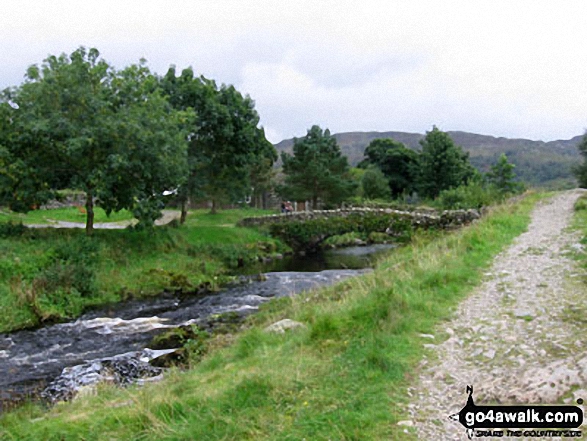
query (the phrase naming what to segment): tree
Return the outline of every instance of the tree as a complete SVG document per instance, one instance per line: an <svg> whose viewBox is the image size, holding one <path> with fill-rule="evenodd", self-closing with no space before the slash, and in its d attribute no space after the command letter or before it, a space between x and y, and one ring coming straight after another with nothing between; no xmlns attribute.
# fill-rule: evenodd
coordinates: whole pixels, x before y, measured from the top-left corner
<svg viewBox="0 0 587 441"><path fill-rule="evenodd" d="M496 164L491 167L491 171L487 175L490 183L494 184L501 193L511 193L515 191L517 186L515 179L515 175L514 171L515 165L509 162L505 153L502 153Z"/></svg>
<svg viewBox="0 0 587 441"><path fill-rule="evenodd" d="M419 157L418 153L405 147L403 144L392 139L384 138L386 139L375 139L369 144L365 150L365 158L359 166L366 168L371 164L377 166L383 173L387 179L393 197L397 197L404 193L411 193L416 190L416 185L419 169Z"/></svg>
<svg viewBox="0 0 587 441"><path fill-rule="evenodd" d="M142 62L137 65L132 65L118 73L112 83L113 103L116 121L112 135L117 137L115 148L108 158L98 196L98 202L108 211L130 208L143 226L152 226L155 220L161 216L161 210L164 206L163 197L165 191L175 190L184 183L187 166L187 132L185 128L194 118L194 112L190 109L179 111L173 108L158 86L158 80Z"/></svg>
<svg viewBox="0 0 587 441"><path fill-rule="evenodd" d="M36 206L43 204L53 196L51 184L53 180L51 176L57 173L56 169L47 154L47 150L43 148L43 139L40 133L36 132L36 136L31 136L23 130L27 122L22 118L19 106L13 100L16 94L16 89L6 89L0 96L0 205L7 206L12 210L18 212L25 212Z"/></svg>
<svg viewBox="0 0 587 441"><path fill-rule="evenodd" d="M185 113L176 112L158 90L156 80L143 62L118 72L100 57L97 49L86 50L83 46L69 55L49 56L40 67L33 65L27 71L25 84L4 93L19 106L8 128L12 158L23 164L22 173L27 179L13 179L12 196L18 208L25 211L32 207L17 203L22 197L23 182L32 182L30 194L42 195L47 189L69 188L83 191L86 195L86 234L93 234L94 204L102 206L108 213L125 208L131 209L141 222L149 224L160 214L162 191L178 185L178 176L182 178L186 144L185 137L179 129L180 120L187 117Z"/></svg>
<svg viewBox="0 0 587 441"><path fill-rule="evenodd" d="M457 187L466 182L476 174L476 171L470 163L468 153L464 152L461 147L455 145L453 141L447 133L440 131L435 125L432 131L426 133L425 137L420 143L423 149L420 158L420 171L418 181L418 186L422 196L433 198L437 197L440 192L444 190Z"/></svg>
<svg viewBox="0 0 587 441"><path fill-rule="evenodd" d="M219 89L214 81L201 77L195 77L192 68L184 69L178 78L175 68L171 67L161 81L161 86L176 109L194 109L196 116L189 126L188 170L186 184L180 188L180 198L182 202L182 219L185 219L187 199L191 197L199 199L206 198L212 201L212 213L220 201L237 201L251 192L251 178L260 178L269 171L278 156L273 145L266 140L263 128L259 127L259 116L255 109L253 100L248 96L244 96L232 86L222 85Z"/></svg>
<svg viewBox="0 0 587 441"><path fill-rule="evenodd" d="M583 163L577 166L572 170L577 179L578 183L581 188L587 188L587 131L577 147L580 153L583 157Z"/></svg>
<svg viewBox="0 0 587 441"><path fill-rule="evenodd" d="M253 207L267 209L267 195L273 188L276 171L273 167L273 164L277 158L275 157L260 156L253 163L250 169L250 176L249 176L252 194Z"/></svg>
<svg viewBox="0 0 587 441"><path fill-rule="evenodd" d="M357 184L350 178L347 158L341 154L340 148L327 128L324 132L319 126L314 125L303 139L294 139L293 156L283 152L281 156L285 178L284 185L280 187L279 192L284 198L296 200L312 200L312 209L317 209L319 199L326 204L339 204L353 194Z"/></svg>
<svg viewBox="0 0 587 441"><path fill-rule="evenodd" d="M384 199L390 197L391 193L388 181L382 171L378 167L372 166L366 170L361 180L361 184L363 189L363 197L367 199Z"/></svg>

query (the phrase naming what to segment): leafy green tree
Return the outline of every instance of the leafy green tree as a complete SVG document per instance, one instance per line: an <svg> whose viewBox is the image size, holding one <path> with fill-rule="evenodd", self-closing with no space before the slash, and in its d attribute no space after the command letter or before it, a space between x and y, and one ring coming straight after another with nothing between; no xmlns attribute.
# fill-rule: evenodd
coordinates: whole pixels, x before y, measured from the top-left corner
<svg viewBox="0 0 587 441"><path fill-rule="evenodd" d="M420 171L418 181L418 186L422 196L433 198L437 197L441 191L457 187L466 182L477 174L476 171L470 163L468 153L464 152L461 147L455 145L453 141L447 133L443 132L434 126L432 130L426 134L425 138L420 142L422 146L422 152L420 156Z"/></svg>
<svg viewBox="0 0 587 441"><path fill-rule="evenodd" d="M497 189L502 193L513 193L517 188L517 184L515 181L515 173L514 171L515 165L509 162L505 153L502 153L497 162L491 167L491 171L487 175L489 182L496 186Z"/></svg>
<svg viewBox="0 0 587 441"><path fill-rule="evenodd" d="M27 122L21 117L22 113L19 107L12 100L16 94L16 89L6 89L0 96L0 205L6 206L17 212L25 212L47 201L53 194L51 185L53 176L57 174L57 170L53 167L47 151L44 147L42 135L32 136L23 130Z"/></svg>
<svg viewBox="0 0 587 441"><path fill-rule="evenodd" d="M366 170L361 180L361 184L363 189L363 197L367 199L385 199L391 197L391 191L386 178L382 171L378 167L372 166Z"/></svg>
<svg viewBox="0 0 587 441"><path fill-rule="evenodd" d="M387 179L393 197L397 197L404 193L411 193L416 190L416 185L419 169L419 156L417 152L407 148L401 143L389 138L374 139L365 150L365 159L361 162L360 166L366 168L371 164L377 166L383 173Z"/></svg>
<svg viewBox="0 0 587 441"><path fill-rule="evenodd" d="M319 199L325 204L339 204L352 195L356 188L356 184L351 178L349 172L349 165L346 157L341 154L340 148L328 129L323 131L319 126L314 125L303 139L294 139L293 156L283 152L281 156L285 178L284 185L280 187L279 192L284 198L296 200L312 200L312 209L317 209Z"/></svg>
<svg viewBox="0 0 587 441"><path fill-rule="evenodd" d="M86 195L86 233L93 234L94 204L102 206L108 213L125 208L132 210L142 223L150 224L160 213L162 191L176 186L182 177L186 145L185 136L179 129L180 123L188 115L174 110L157 88L156 78L150 73L144 62L118 72L100 57L97 49L86 50L83 46L70 55L50 56L39 67L35 65L28 69L24 85L4 93L19 106L6 129L12 145L10 154L21 166L18 173L26 178L13 180L12 197L16 202L15 206L25 211L31 207L18 201L28 199L31 194L42 195L49 189L69 188L83 191Z"/></svg>
<svg viewBox="0 0 587 441"><path fill-rule="evenodd" d="M266 140L264 130L259 127L259 117L255 109L253 100L248 96L244 96L232 86L222 85L219 89L214 81L201 77L195 77L192 68L184 69L178 77L175 68L171 67L161 81L161 86L175 108L182 110L193 109L196 115L188 127L189 138L187 182L180 189L180 198L182 202L182 219L185 218L187 198L212 200L212 212L215 212L218 203L224 201L236 201L251 193L252 184L259 186L259 179L264 180L261 175L269 173L277 154L273 145ZM253 184L250 179L258 179Z"/></svg>

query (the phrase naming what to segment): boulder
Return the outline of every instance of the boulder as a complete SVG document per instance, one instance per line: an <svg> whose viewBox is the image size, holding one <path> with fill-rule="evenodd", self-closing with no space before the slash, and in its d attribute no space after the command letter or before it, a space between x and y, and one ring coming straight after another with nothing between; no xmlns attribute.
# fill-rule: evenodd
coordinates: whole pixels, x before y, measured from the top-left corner
<svg viewBox="0 0 587 441"><path fill-rule="evenodd" d="M295 321L290 319L284 319L272 324L265 328L265 332L285 333L285 331L294 329L299 328L307 328L307 326L300 322Z"/></svg>

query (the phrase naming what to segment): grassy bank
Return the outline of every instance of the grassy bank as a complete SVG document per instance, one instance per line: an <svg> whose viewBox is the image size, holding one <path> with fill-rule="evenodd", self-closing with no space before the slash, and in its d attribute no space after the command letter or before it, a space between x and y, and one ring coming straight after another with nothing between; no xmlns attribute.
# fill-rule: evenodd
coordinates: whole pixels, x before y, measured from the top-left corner
<svg viewBox="0 0 587 441"><path fill-rule="evenodd" d="M99 394L56 406L47 412L32 405L0 417L0 434L6 439L86 440L125 439L157 440L164 439L249 440L405 439L410 437L394 423L405 418L406 386L417 377L416 367L424 352L422 333L434 333L440 323L448 319L453 308L478 283L494 257L528 226L530 209L539 198L534 194L515 204L504 205L470 227L439 237L418 236L412 245L399 250L383 261L373 273L344 282L334 287L266 304L261 313L251 317L248 329L234 338L231 345L222 346L220 337L210 343L214 348L188 372L172 371L163 383L125 389L102 386ZM265 326L282 318L290 318L304 323L306 328L280 335L262 332Z"/></svg>
<svg viewBox="0 0 587 441"><path fill-rule="evenodd" d="M235 227L235 223L242 217L266 213L258 210L230 210L214 215L201 211L192 211L185 225L178 228L159 227L152 231L96 230L93 238L86 238L83 230L43 229L6 231L0 229L4 237L0 238L0 307L0 332L38 325L43 322L74 317L89 307L136 297L156 295L165 290L191 292L205 285L213 288L226 279L228 273L239 264L282 250L283 246L278 242L252 229Z"/></svg>
<svg viewBox="0 0 587 441"><path fill-rule="evenodd" d="M582 238L580 242L582 249L578 249L576 248L572 250L572 254L577 261L578 261L582 268L587 269L587 255L584 251L587 246L587 194L584 194L577 199L574 206L575 214L573 218L572 228L578 231L582 234ZM582 281L587 282L587 279Z"/></svg>

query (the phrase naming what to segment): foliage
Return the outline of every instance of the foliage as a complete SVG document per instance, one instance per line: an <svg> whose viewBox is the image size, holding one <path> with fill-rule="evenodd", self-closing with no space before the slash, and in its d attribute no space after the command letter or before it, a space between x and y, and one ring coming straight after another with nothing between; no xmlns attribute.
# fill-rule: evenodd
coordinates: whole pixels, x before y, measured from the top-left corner
<svg viewBox="0 0 587 441"><path fill-rule="evenodd" d="M4 313L0 318L0 333L37 325L43 320L61 320L78 316L85 308L123 300L157 295L164 291L196 292L204 288L214 289L231 279L230 275L239 264L257 262L262 257L287 251L286 246L262 233L248 228L235 227L235 223L243 217L271 213L259 210L226 210L215 216L201 210L192 212L185 225L180 228L157 227L151 230L96 230L91 238L85 238L83 231L72 229L31 229L12 225L0 241L0 307Z"/></svg>
<svg viewBox="0 0 587 441"><path fill-rule="evenodd" d="M78 315L82 312L85 298L90 298L96 294L95 271L99 254L99 244L89 238L81 238L77 241L65 241L59 242L50 250L40 266L31 276L30 285L26 288L22 298L35 316L36 320L42 322L60 320L64 318Z"/></svg>
<svg viewBox="0 0 587 441"><path fill-rule="evenodd" d="M517 187L515 180L515 175L514 171L515 165L508 162L507 157L503 152L496 164L491 167L491 171L487 175L489 182L493 184L501 193L513 193Z"/></svg>
<svg viewBox="0 0 587 441"><path fill-rule="evenodd" d="M393 197L397 197L404 193L411 193L416 190L416 184L419 168L419 157L418 153L407 148L401 143L391 139L374 139L365 149L365 158L359 165L360 167L367 168L369 164L377 166L383 173L387 179Z"/></svg>
<svg viewBox="0 0 587 441"><path fill-rule="evenodd" d="M273 164L277 158L277 154L274 149L275 156L261 156L256 158L254 163L250 167L249 177L252 190L252 196L253 206L257 208L267 208L267 203L266 199L267 195L274 187L274 180L276 175L276 171L273 167Z"/></svg>
<svg viewBox="0 0 587 441"><path fill-rule="evenodd" d="M580 136L567 140L558 140L546 142L488 136L458 131L460 132L448 132L456 144L462 146L470 155L469 159L472 165L483 173L488 172L502 153L506 154L510 162L516 165L516 173L520 181L532 187L559 189L575 188L577 184L571 171L573 165L577 163L580 156L576 146L579 142ZM402 142L410 149L416 151L420 150L421 135L416 133L394 132L350 132L334 134L342 151L348 158L350 165L359 164L364 158L364 151L371 141L377 138L390 138ZM277 145L278 150L289 150L293 144L293 140L284 140Z"/></svg>
<svg viewBox="0 0 587 441"><path fill-rule="evenodd" d="M300 201L312 200L312 209L317 209L319 200L328 205L338 204L352 195L356 187L355 182L350 178L348 161L341 153L335 139L327 128L324 132L319 126L314 125L303 139L294 139L293 156L282 152L281 158L283 162L283 171L285 175L285 184L279 188L279 192L284 198Z"/></svg>
<svg viewBox="0 0 587 441"><path fill-rule="evenodd" d="M365 172L361 180L361 184L363 192L363 197L367 199L386 199L391 196L391 192L388 181L381 170L375 167L370 167Z"/></svg>
<svg viewBox="0 0 587 441"><path fill-rule="evenodd" d="M583 157L583 163L574 167L573 172L578 181L579 186L582 188L587 188L587 132L586 132L577 147L580 153Z"/></svg>
<svg viewBox="0 0 587 441"><path fill-rule="evenodd" d="M169 97L170 101L175 108L181 110L194 109L196 118L187 122L186 127L189 133L187 182L181 187L179 192L184 206L188 198L212 200L214 211L218 202L226 201L238 201L250 194L252 179L257 189L268 187L273 163L278 157L273 145L267 141L263 129L259 127L259 116L250 97L244 96L232 86L222 85L219 89L214 81L201 77L195 77L192 68L184 69L178 78L175 68L171 67L167 73L160 81L161 87Z"/></svg>
<svg viewBox="0 0 587 441"><path fill-rule="evenodd" d="M464 209L478 209L492 204L503 199L503 194L496 187L484 185L480 180L474 180L466 184L440 192L435 204L445 210Z"/></svg>
<svg viewBox="0 0 587 441"><path fill-rule="evenodd" d="M22 223L14 223L11 221L4 223L0 223L0 238L15 237L22 236L27 229Z"/></svg>
<svg viewBox="0 0 587 441"><path fill-rule="evenodd" d="M152 210L137 208L143 205L151 206L160 198L163 191L177 185L182 175L186 145L185 136L179 129L181 121L189 117L189 112L175 112L157 89L157 82L143 62L118 72L100 57L96 49L85 50L82 46L70 55L49 56L40 67L33 65L28 69L25 82L20 87L3 91L3 114L0 139L8 139L0 150L0 173L3 183L3 200L14 210L27 211L34 205L47 199L52 189L69 188L83 191L86 195L87 233L92 234L95 201L108 212L129 208L145 216L139 220L151 223L156 216ZM18 104L6 119L8 101Z"/></svg>
<svg viewBox="0 0 587 441"><path fill-rule="evenodd" d="M577 199L577 200L574 205L574 210L577 211L582 211L587 210L587 197L584 195Z"/></svg>
<svg viewBox="0 0 587 441"><path fill-rule="evenodd" d="M441 191L460 186L461 184L465 183L475 175L475 171L469 162L468 158L468 154L463 151L461 147L456 146L448 134L439 130L435 125L431 131L426 133L426 137L421 141L422 149L420 160L419 188L422 195L426 197L435 198Z"/></svg>

